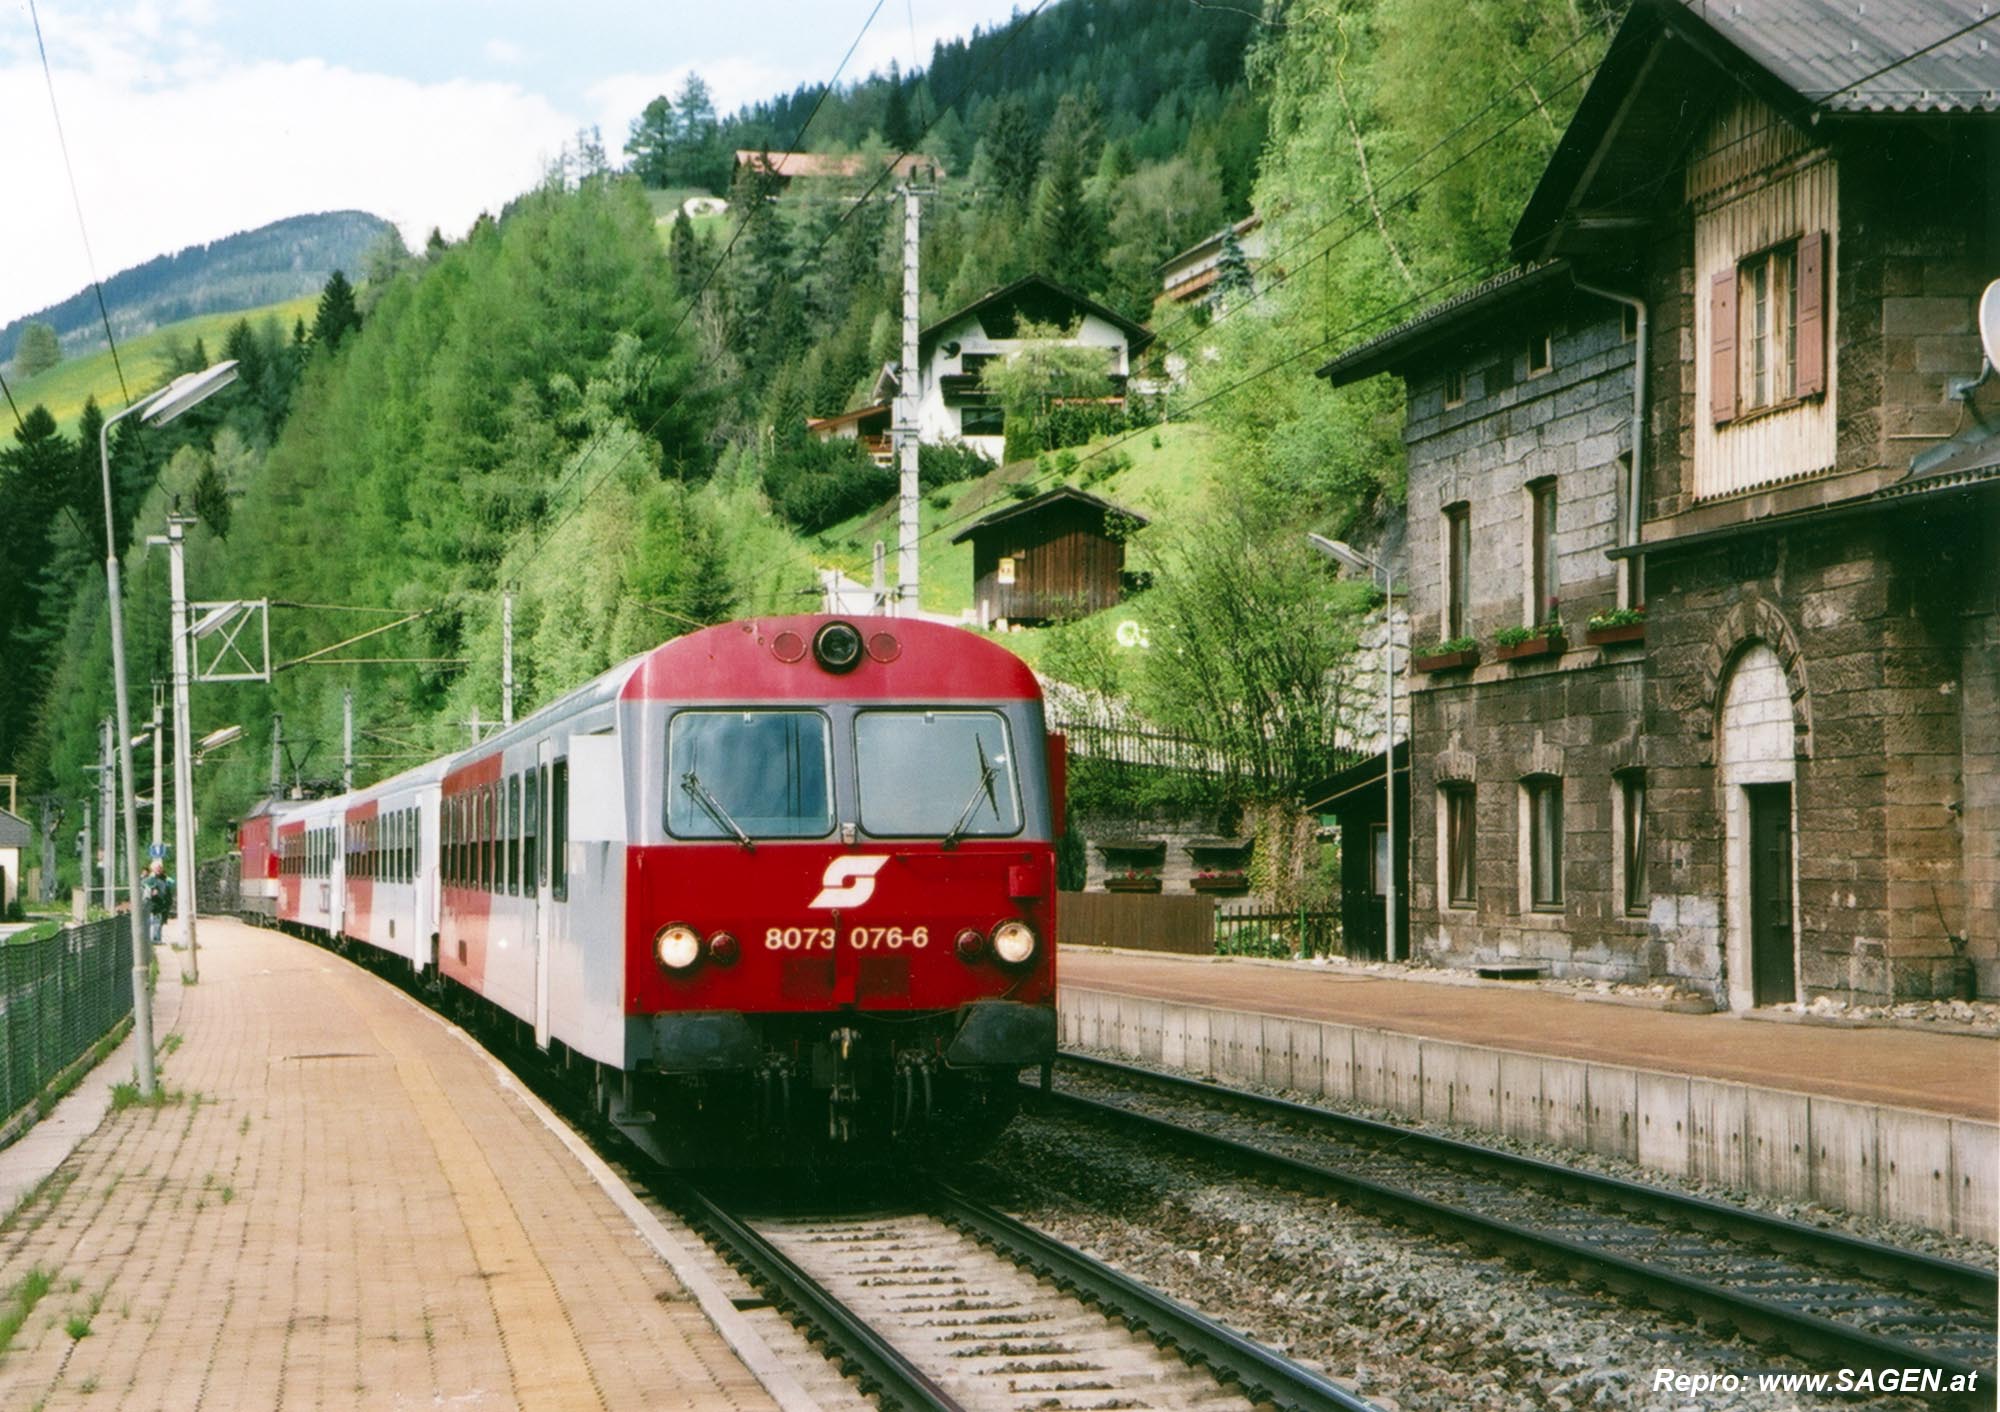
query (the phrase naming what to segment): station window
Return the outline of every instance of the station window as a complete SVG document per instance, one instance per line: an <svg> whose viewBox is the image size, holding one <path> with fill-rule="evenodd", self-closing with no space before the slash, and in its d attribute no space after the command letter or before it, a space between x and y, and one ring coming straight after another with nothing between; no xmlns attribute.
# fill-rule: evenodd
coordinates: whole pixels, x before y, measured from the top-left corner
<svg viewBox="0 0 2000 1412"><path fill-rule="evenodd" d="M1528 600L1525 605L1524 626L1535 626L1552 620L1557 614L1558 581L1557 536L1557 481L1551 477L1531 483L1526 487L1529 499L1529 569Z"/></svg>
<svg viewBox="0 0 2000 1412"><path fill-rule="evenodd" d="M1444 637L1452 640L1468 633L1470 578L1470 544L1469 503L1460 502L1444 508L1445 589Z"/></svg>
<svg viewBox="0 0 2000 1412"><path fill-rule="evenodd" d="M1443 786L1440 790L1441 847L1440 858L1444 874L1443 889L1449 906L1467 908L1476 907L1476 799L1474 786L1468 782Z"/></svg>
<svg viewBox="0 0 2000 1412"><path fill-rule="evenodd" d="M1464 367L1455 366L1445 372L1443 380L1443 404L1447 409L1462 406L1466 399L1466 375Z"/></svg>
<svg viewBox="0 0 2000 1412"><path fill-rule="evenodd" d="M1563 784L1560 778L1543 776L1525 780L1522 785L1525 810L1529 904L1535 911L1556 911L1563 907Z"/></svg>
<svg viewBox="0 0 2000 1412"><path fill-rule="evenodd" d="M1631 770L1620 775L1616 782L1613 800L1618 812L1618 835L1622 868L1622 902L1627 914L1644 914L1650 910L1650 893L1646 855L1647 815L1646 777L1644 770Z"/></svg>
<svg viewBox="0 0 2000 1412"><path fill-rule="evenodd" d="M1552 367L1552 335L1548 330L1542 330L1530 335L1526 347L1526 371L1530 377L1548 372Z"/></svg>

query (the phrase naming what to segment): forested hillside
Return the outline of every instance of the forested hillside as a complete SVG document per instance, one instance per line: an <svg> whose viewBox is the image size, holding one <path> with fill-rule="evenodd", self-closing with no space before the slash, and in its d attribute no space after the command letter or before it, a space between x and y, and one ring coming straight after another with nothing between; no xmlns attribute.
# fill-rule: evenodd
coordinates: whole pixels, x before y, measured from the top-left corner
<svg viewBox="0 0 2000 1412"><path fill-rule="evenodd" d="M1604 0L1293 0L1261 10L1144 0L1066 0L1012 24L937 48L923 73L873 75L818 100L810 88L719 118L698 79L637 114L619 155L586 138L531 191L456 243L385 252L359 290L330 282L310 329L237 329L222 352L244 360L244 383L170 428L117 437L120 531L141 547L175 497L203 514L187 555L196 596L272 598L273 655L286 663L409 616L353 648L281 672L274 686L200 687L195 729L241 723L247 740L203 767L201 807L212 829L261 791L274 708L303 778L337 776L342 690L355 691L361 779L375 779L459 742L499 713L501 595L513 594L519 710L529 710L642 646L731 615L812 607L816 568L853 555L813 538L886 502L894 482L849 443L812 441L805 419L857 405L898 347L900 213L879 173L903 150L934 154L947 170L923 214L922 289L927 318L1035 270L1152 323L1151 392L1080 415L1026 417L1008 452L1036 461L961 495L945 487L986 468L969 451L925 448L926 536L945 535L1010 484L1090 483L1136 456L1205 480L1201 515L1160 516L1137 547L1153 649L1120 649L1091 621L1051 632L1043 668L1246 759L1245 798L1275 798L1330 748L1340 703L1328 697L1368 593L1334 586L1299 531L1361 534L1401 493L1399 393L1382 382L1332 394L1310 374L1325 358L1489 274L1504 260L1507 225L1581 91L1620 5ZM110 700L93 409L74 442L28 408L0 462L0 494L35 509L0 526L0 630L23 666L0 686L0 768L77 796ZM1159 303L1158 261L1254 209L1265 219L1269 254L1219 306ZM164 660L164 562L140 548L126 570L138 699ZM733 149L853 152L854 174L786 184L727 164ZM647 185L669 212L691 191L726 193L727 215L656 223ZM1002 367L992 383L1047 410L1051 392ZM1154 421L1201 421L1200 436L1155 437Z"/></svg>
<svg viewBox="0 0 2000 1412"><path fill-rule="evenodd" d="M103 280L102 293L114 336L121 340L198 314L249 309L317 292L336 268L358 277L371 251L395 234L389 222L361 211L339 211L292 217L151 260ZM106 348L96 291L85 289L60 303L0 326L0 365L14 364L25 331L43 325L59 340L61 356L71 357Z"/></svg>

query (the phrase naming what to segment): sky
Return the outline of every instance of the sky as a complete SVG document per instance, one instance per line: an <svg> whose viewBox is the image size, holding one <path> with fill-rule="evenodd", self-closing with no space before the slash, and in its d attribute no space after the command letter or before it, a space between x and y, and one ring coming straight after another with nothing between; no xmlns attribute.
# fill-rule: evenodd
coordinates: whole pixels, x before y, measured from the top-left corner
<svg viewBox="0 0 2000 1412"><path fill-rule="evenodd" d="M596 0L32 0L0 0L0 127L11 161L0 204L0 324L63 299L100 279L156 256L296 214L358 207L396 222L413 248L436 226L450 238L534 183L580 128L596 125L614 158L642 105L699 71L724 111L803 83L825 81L875 11L843 79L928 57L933 41L1006 21L1015 0ZM44 79L33 18L38 15L51 78ZM77 189L74 201L62 160L65 139Z"/></svg>

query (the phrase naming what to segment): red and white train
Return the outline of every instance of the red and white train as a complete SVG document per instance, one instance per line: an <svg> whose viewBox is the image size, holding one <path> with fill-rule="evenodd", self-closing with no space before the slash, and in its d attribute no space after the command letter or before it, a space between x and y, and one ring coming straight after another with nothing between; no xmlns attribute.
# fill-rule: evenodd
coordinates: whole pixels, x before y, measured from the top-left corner
<svg viewBox="0 0 2000 1412"><path fill-rule="evenodd" d="M964 630L913 620L793 616L703 628L622 664L471 749L337 798L263 803L240 826L243 907L283 925L396 957L458 1007L511 1017L563 1069L589 1080L606 1113L668 1161L794 1155L801 1138L864 1150L919 1131L984 1133L1011 1114L1018 1071L1055 1053L1055 838L1063 813L1063 742L1047 733L1036 678L1013 654Z"/></svg>

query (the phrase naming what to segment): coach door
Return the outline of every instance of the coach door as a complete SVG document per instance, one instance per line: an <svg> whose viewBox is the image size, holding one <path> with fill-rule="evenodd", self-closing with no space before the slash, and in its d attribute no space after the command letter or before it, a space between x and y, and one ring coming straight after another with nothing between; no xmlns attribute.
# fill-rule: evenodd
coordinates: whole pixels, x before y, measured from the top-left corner
<svg viewBox="0 0 2000 1412"><path fill-rule="evenodd" d="M532 931L535 949L535 1036L537 1045L544 1050L550 1045L551 952L553 939L553 906L550 858L550 774L554 753L554 742L545 739L539 745L537 767L528 773L526 808L533 903Z"/></svg>

